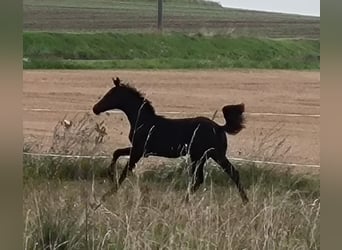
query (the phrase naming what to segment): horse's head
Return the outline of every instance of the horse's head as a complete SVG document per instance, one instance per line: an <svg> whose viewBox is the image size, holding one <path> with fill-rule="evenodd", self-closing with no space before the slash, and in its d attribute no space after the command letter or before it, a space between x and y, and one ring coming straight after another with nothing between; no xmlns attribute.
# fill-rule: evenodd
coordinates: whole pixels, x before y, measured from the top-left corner
<svg viewBox="0 0 342 250"><path fill-rule="evenodd" d="M114 86L94 105L93 110L94 114L98 115L103 112L114 109L120 109L123 103L126 98L126 88L121 84L121 80L117 77L116 78L112 78Z"/></svg>

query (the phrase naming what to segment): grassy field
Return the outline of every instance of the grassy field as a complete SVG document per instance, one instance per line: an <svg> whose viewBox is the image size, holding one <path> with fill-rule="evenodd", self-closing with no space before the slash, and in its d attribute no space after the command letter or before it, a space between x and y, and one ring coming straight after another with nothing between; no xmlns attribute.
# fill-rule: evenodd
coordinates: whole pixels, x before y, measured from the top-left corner
<svg viewBox="0 0 342 250"><path fill-rule="evenodd" d="M164 2L164 32L175 31L189 33L200 33L206 35L221 34L225 35L282 38L301 38L320 39L320 17L315 17L262 12L224 8L214 2L182 0ZM73 0L69 1L63 0L23 0L23 26L25 31L88 32L108 31L113 32L156 32L157 1L139 0L124 1L114 0Z"/></svg>
<svg viewBox="0 0 342 250"><path fill-rule="evenodd" d="M29 59L24 64L24 68L29 69L41 68L76 69L102 69L121 68L142 69L146 68L155 69L180 68L263 68L286 69L320 69L320 42L313 40L276 40L252 38L235 38L218 35L211 37L207 37L199 35L171 34L166 35L156 34L129 34L107 33L92 33L86 34L66 33L24 32L23 37L23 43L24 57Z"/></svg>
<svg viewBox="0 0 342 250"><path fill-rule="evenodd" d="M115 0L74 0L70 1L44 0L24 0L24 57L29 59L24 61L24 68L29 69L45 68L50 69L123 69L127 68L134 69L229 68L264 68L287 69L319 69L320 40L320 18L316 17L240 10L225 8L213 2L182 0L166 1L164 7L164 30L163 35L156 32L156 18L157 8L156 1L142 0L119 1Z"/></svg>
<svg viewBox="0 0 342 250"><path fill-rule="evenodd" d="M205 184L191 197L189 202L185 202L184 198L187 191L187 157L162 164L150 164L144 167L139 164L134 173L123 184L121 188L98 207L102 195L109 191L113 185L107 180L107 169L110 159L74 159L55 157L40 157L25 155L23 172L24 178L23 212L24 220L24 249L320 249L319 221L320 217L320 184L318 175L296 174L279 166L275 168L250 164L235 164L240 172L242 182L251 201L244 207L234 184L217 165L209 161L205 167ZM100 155L103 143L96 140L98 135L88 115L73 125L74 131L64 130L62 125L57 125L48 153L78 155ZM24 151L28 153L40 149L42 140L32 143L25 143ZM118 166L118 171L122 169L125 160L120 160Z"/></svg>
<svg viewBox="0 0 342 250"><path fill-rule="evenodd" d="M24 216L25 220L24 249L320 249L319 223L320 215L319 181L318 177L306 177L243 165L239 166L243 182L246 187L250 200L249 205L243 205L235 187L225 174L213 165L208 165L205 184L197 193L193 195L188 203L184 202L186 191L186 164L181 162L172 166L153 166L154 170L146 170L129 178L117 193L108 198L99 208L95 209L103 194L112 187L105 178L105 168L109 162L100 162L85 160L68 161L25 158L24 171Z"/></svg>

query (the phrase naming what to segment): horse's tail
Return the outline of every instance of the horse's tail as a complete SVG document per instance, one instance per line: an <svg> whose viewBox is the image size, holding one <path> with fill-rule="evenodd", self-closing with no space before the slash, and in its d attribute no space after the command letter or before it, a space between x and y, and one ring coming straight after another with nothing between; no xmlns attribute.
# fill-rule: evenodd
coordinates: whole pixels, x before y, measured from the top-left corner
<svg viewBox="0 0 342 250"><path fill-rule="evenodd" d="M223 114L226 121L226 124L222 126L225 131L229 134L234 135L238 133L245 127L244 124L245 120L243 114L244 110L245 112L245 107L243 103L240 104L223 106L222 110Z"/></svg>

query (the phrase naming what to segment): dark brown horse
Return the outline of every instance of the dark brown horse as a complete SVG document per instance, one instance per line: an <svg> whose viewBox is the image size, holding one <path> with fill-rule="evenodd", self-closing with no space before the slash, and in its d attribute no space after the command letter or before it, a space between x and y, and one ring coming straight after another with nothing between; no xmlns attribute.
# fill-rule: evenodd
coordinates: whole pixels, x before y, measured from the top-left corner
<svg viewBox="0 0 342 250"><path fill-rule="evenodd" d="M143 97L141 93L134 88L126 84L121 83L119 78L113 79L114 87L109 90L99 102L94 105L93 112L97 115L108 110L117 109L121 110L126 114L131 126L129 137L132 146L115 150L113 154L112 162L109 168L109 171L113 178L115 171L115 165L117 160L120 156L129 155L130 157L118 180L119 186L125 179L128 172L133 170L139 160L143 157L147 157L151 155L171 158L175 158L189 154L191 161L190 172L192 177L191 186L191 191L195 192L204 181L203 172L203 167L207 159L211 158L219 164L235 183L238 189L243 202L248 202L248 199L240 182L239 172L226 157L227 143L226 133L234 135L242 130L244 119L243 115L244 109L244 104L232 105L224 106L222 110L226 123L222 126L205 117L200 117L180 119L170 119L156 114L155 110L149 101Z"/></svg>

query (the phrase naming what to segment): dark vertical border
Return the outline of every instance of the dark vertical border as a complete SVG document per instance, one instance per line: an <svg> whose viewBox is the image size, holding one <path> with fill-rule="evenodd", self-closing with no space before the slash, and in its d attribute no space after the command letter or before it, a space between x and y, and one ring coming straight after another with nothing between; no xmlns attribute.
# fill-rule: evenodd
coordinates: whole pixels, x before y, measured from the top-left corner
<svg viewBox="0 0 342 250"><path fill-rule="evenodd" d="M341 46L342 42L341 1L335 0L325 0L321 2L321 94L321 108L322 108L320 132L321 132L321 196L322 205L321 214L321 249L341 249L342 235L341 225L342 203L341 195L342 193L342 174L341 158L342 140L341 136L342 124L342 108L341 104L342 94L342 80L341 76L342 68Z"/></svg>
<svg viewBox="0 0 342 250"><path fill-rule="evenodd" d="M22 202L22 129L21 106L22 80L22 0L3 0L0 4L0 24L1 28L0 41L0 79L1 85L0 108L1 106L0 127L0 201L0 249L23 249L22 241L23 229Z"/></svg>

